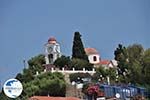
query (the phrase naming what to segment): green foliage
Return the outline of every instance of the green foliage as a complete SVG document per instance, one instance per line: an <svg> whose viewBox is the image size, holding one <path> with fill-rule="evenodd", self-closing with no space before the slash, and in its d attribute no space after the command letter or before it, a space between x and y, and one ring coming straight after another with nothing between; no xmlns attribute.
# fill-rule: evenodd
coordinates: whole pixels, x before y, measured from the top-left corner
<svg viewBox="0 0 150 100"><path fill-rule="evenodd" d="M119 81L123 83L128 83L129 81L128 76L129 72L128 74L129 70L128 67L129 69L129 60L127 48L123 46L120 44L119 44L114 53L115 55L115 60L119 61L118 62L118 66L116 67L118 67L117 71L118 69Z"/></svg>
<svg viewBox="0 0 150 100"><path fill-rule="evenodd" d="M44 55L40 55L42 54L39 55L32 58L28 61L28 66L29 64L28 68L23 69L23 73L19 73L16 75L16 79L17 79L23 82L27 82L33 80L34 78L34 76L38 70L39 74L41 72L44 70L43 64L45 64L45 62Z"/></svg>
<svg viewBox="0 0 150 100"><path fill-rule="evenodd" d="M116 81L116 69L114 68L111 68L107 69L107 76L111 77L110 78L111 83L112 83Z"/></svg>
<svg viewBox="0 0 150 100"><path fill-rule="evenodd" d="M22 94L19 98L20 99L25 99L25 100L29 97L36 95L40 95L47 96L47 95L54 96L65 96L66 86L65 79L64 81L64 76L60 73L56 72L56 73L47 72L45 73L41 73L44 69L43 64L45 64L44 55L40 55L36 56L30 59L28 62L29 67L25 69L24 69L22 73L18 73L16 77L19 80L23 83L23 89L24 87ZM38 75L34 74L36 73L37 70L40 74Z"/></svg>
<svg viewBox="0 0 150 100"><path fill-rule="evenodd" d="M88 88L91 83L87 83L83 85L82 91L84 94L88 94L87 91Z"/></svg>
<svg viewBox="0 0 150 100"><path fill-rule="evenodd" d="M143 71L143 76L145 80L143 81L147 84L150 84L150 81L147 79L150 79L150 49L147 49L144 53L142 60L144 62L142 64L143 68L142 73Z"/></svg>
<svg viewBox="0 0 150 100"><path fill-rule="evenodd" d="M71 68L75 68L75 70L83 70L84 67L86 70L92 70L93 66L93 65L89 63L89 62L85 60L79 59L75 58L77 59L72 59L71 62L71 66L70 64Z"/></svg>
<svg viewBox="0 0 150 100"><path fill-rule="evenodd" d="M88 73L73 73L75 74L70 74L69 76L71 83L73 81L78 82L82 82L82 79L85 78L91 78L91 75Z"/></svg>
<svg viewBox="0 0 150 100"><path fill-rule="evenodd" d="M29 69L30 70L31 70L33 74L36 74L36 71L41 72L44 70L43 64L45 64L45 59L44 58L45 56L41 54L32 58L28 61Z"/></svg>
<svg viewBox="0 0 150 100"><path fill-rule="evenodd" d="M115 60L119 61L118 62L118 74L123 76L124 78L126 73L127 75L128 63L128 55L126 47L124 47L120 44L119 43L118 48L117 47L114 53L115 55Z"/></svg>
<svg viewBox="0 0 150 100"><path fill-rule="evenodd" d="M88 61L88 58L84 50L84 47L82 42L80 33L79 32L75 32L74 35L73 45L72 50L72 58L77 58L82 59Z"/></svg>
<svg viewBox="0 0 150 100"><path fill-rule="evenodd" d="M23 69L23 73L21 73L23 74L19 73L16 75L16 79L17 79L23 82L27 82L33 80L34 78L34 76L31 70L27 69Z"/></svg>
<svg viewBox="0 0 150 100"><path fill-rule="evenodd" d="M143 45L138 44L134 44L129 46L128 46L127 50L129 59L129 61L133 61L138 60L136 61L141 61L142 55L143 57L144 50L142 46Z"/></svg>
<svg viewBox="0 0 150 100"><path fill-rule="evenodd" d="M92 70L92 65L89 63L87 55L85 54L84 47L82 42L80 33L79 32L75 32L74 35L73 45L72 50L72 59L68 58L70 57L63 56L57 59L54 63L54 66L55 64L58 68L62 69L62 67L66 67L64 68L69 69L75 68L75 70L82 70L84 68L87 70Z"/></svg>
<svg viewBox="0 0 150 100"><path fill-rule="evenodd" d="M22 97L25 96L29 97L35 95L39 95L48 96L46 95L55 96L65 96L66 84L63 77L64 77L61 73L55 72L57 73L53 73L47 72L48 73L44 73L35 77L35 79L26 83L23 83L24 88L23 92L24 92L22 95Z"/></svg>
<svg viewBox="0 0 150 100"><path fill-rule="evenodd" d="M14 99L12 98L10 98L5 95L3 89L0 93L0 100L27 100L27 98L26 97L22 97L22 99L20 99L21 96L18 97Z"/></svg>
<svg viewBox="0 0 150 100"><path fill-rule="evenodd" d="M72 68L75 68L75 70L83 70L84 67L86 70L92 70L92 66L94 66L87 61L82 59L75 58L77 59L73 58L73 59L68 58L70 57L63 56L59 58L54 62L54 64L55 66L61 69L64 67L64 68L72 70Z"/></svg>
<svg viewBox="0 0 150 100"><path fill-rule="evenodd" d="M3 89L0 93L0 100L14 100L8 97L4 94Z"/></svg>
<svg viewBox="0 0 150 100"><path fill-rule="evenodd" d="M129 82L133 84L150 84L150 81L148 80L150 77L150 49L144 50L142 46L138 44L134 44L127 47L127 48L122 46L122 45L119 44L118 49L117 47L114 53L115 54L115 58L118 62L118 67L119 81L125 83L129 83Z"/></svg>
<svg viewBox="0 0 150 100"><path fill-rule="evenodd" d="M68 57L67 57L63 55L64 56L62 56L55 61L54 64L56 66L61 69L64 67L69 67L71 62L69 55Z"/></svg>
<svg viewBox="0 0 150 100"><path fill-rule="evenodd" d="M100 75L104 76L105 77L108 75L107 70L109 70L104 68L104 67L100 67L96 69L96 72Z"/></svg>
<svg viewBox="0 0 150 100"><path fill-rule="evenodd" d="M116 78L116 69L113 68L106 69L105 68L101 66L99 68L96 69L96 73L93 75L92 80L97 82L100 79L101 81L103 80L103 81L106 80L106 78L108 76L110 77L110 81L111 81L111 83L114 83ZM104 80L103 79L104 79Z"/></svg>
<svg viewBox="0 0 150 100"><path fill-rule="evenodd" d="M142 78L142 71L141 73L142 69L142 57L144 53L144 50L142 46L138 44L135 44L131 45L127 47L128 59L128 73L127 78L130 80L128 81L134 84L138 83L141 84L143 83Z"/></svg>

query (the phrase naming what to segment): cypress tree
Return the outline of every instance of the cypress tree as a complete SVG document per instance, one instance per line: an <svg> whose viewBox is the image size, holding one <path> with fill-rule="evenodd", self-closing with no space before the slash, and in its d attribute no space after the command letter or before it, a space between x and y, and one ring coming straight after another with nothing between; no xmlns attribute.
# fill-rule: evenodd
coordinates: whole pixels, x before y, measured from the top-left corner
<svg viewBox="0 0 150 100"><path fill-rule="evenodd" d="M72 58L76 58L81 59L88 61L88 58L85 52L84 47L82 42L80 33L79 32L75 32L74 35L73 45L72 50Z"/></svg>

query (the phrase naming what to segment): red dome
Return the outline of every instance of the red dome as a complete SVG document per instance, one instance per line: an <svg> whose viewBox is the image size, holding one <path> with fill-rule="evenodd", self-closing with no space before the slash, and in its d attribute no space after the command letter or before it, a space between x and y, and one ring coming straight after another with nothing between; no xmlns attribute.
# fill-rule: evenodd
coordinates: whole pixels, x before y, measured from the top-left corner
<svg viewBox="0 0 150 100"><path fill-rule="evenodd" d="M50 37L48 40L48 44L49 43L51 44L56 43L56 39L54 37Z"/></svg>
<svg viewBox="0 0 150 100"><path fill-rule="evenodd" d="M50 41L55 41L57 40L53 37L51 37L48 39L48 43Z"/></svg>

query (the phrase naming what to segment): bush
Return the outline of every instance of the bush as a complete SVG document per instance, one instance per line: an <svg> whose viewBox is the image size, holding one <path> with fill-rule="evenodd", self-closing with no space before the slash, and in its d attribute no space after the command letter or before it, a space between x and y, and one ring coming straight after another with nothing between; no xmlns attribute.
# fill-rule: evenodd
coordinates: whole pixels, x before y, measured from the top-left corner
<svg viewBox="0 0 150 100"><path fill-rule="evenodd" d="M75 70L83 70L84 67L86 70L92 70L93 66L93 65L89 63L89 62L85 60L79 59L75 58L77 59L72 59L71 64L71 68L75 68Z"/></svg>
<svg viewBox="0 0 150 100"><path fill-rule="evenodd" d="M88 73L73 73L75 74L70 74L69 76L71 83L72 81L79 82L83 82L83 80L81 79L86 78L91 78L91 75Z"/></svg>

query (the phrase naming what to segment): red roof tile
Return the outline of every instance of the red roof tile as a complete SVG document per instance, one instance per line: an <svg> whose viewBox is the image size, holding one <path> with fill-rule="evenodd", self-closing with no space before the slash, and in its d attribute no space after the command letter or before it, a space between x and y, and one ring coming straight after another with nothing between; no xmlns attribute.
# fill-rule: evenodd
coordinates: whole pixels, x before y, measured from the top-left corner
<svg viewBox="0 0 150 100"><path fill-rule="evenodd" d="M85 48L85 51L87 55L94 54L99 54L97 50L94 48Z"/></svg>
<svg viewBox="0 0 150 100"><path fill-rule="evenodd" d="M101 60L100 63L102 65L107 65L111 62L108 60Z"/></svg>
<svg viewBox="0 0 150 100"><path fill-rule="evenodd" d="M34 96L28 99L31 100L81 100L79 98L73 97L54 97L40 96Z"/></svg>

